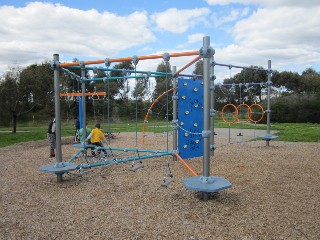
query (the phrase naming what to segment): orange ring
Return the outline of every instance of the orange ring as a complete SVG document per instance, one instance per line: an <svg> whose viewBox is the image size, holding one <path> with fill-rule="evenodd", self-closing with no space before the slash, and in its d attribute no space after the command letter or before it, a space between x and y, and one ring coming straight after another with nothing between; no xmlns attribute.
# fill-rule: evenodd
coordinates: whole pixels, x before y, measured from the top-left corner
<svg viewBox="0 0 320 240"><path fill-rule="evenodd" d="M232 104L226 104L222 109L222 120L227 124L232 124L236 122L237 120L238 111L236 106ZM226 107L227 107L230 106L234 108L235 110L235 117L233 121L231 123L231 121L229 122L225 120L224 115L224 111Z"/></svg>
<svg viewBox="0 0 320 240"><path fill-rule="evenodd" d="M248 122L249 120L250 122L251 115L251 111L252 113L250 106L246 104L241 104L237 106L237 112L238 110L237 114L238 112L237 116L237 120L238 122L243 124ZM247 117L246 121L241 121L239 118L239 109L242 105L243 106L247 108L247 115L248 119Z"/></svg>
<svg viewBox="0 0 320 240"><path fill-rule="evenodd" d="M254 123L258 123L259 122L263 119L265 112L263 108L260 104L252 104L250 107L251 111L250 113L249 120ZM251 117L253 112L252 111L252 107L255 106L256 106L261 109L261 113L262 113L260 118L257 120L253 120Z"/></svg>

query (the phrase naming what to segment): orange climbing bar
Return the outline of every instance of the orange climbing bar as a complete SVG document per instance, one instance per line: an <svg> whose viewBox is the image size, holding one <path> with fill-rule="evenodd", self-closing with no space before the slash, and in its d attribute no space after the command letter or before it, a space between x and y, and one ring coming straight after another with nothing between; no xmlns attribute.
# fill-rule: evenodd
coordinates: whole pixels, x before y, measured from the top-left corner
<svg viewBox="0 0 320 240"><path fill-rule="evenodd" d="M198 176L198 175L186 162L182 159L178 153L174 153L175 155L178 159L187 169L193 176Z"/></svg>
<svg viewBox="0 0 320 240"><path fill-rule="evenodd" d="M60 97L77 97L82 96L82 95L81 91L80 93L76 92L78 93L62 93L61 92ZM92 92L88 92L84 94L86 95L84 96L105 96L107 95L106 92L98 92L90 93Z"/></svg>
<svg viewBox="0 0 320 240"><path fill-rule="evenodd" d="M196 51L185 52L175 53L169 53L169 56L172 57L179 57L186 56L199 55L199 51L198 50ZM148 55L146 56L138 56L138 60L142 60L153 59L163 58L163 55ZM119 62L132 61L132 57L127 57L125 58L119 58L109 59L110 62ZM70 62L68 63L60 63L60 67L64 67L79 66L80 64L80 62ZM84 61L84 65L99 64L101 64L105 62L105 60L93 60L91 61Z"/></svg>
<svg viewBox="0 0 320 240"><path fill-rule="evenodd" d="M201 60L201 56L197 56L196 58L182 68L176 72L176 76L177 75L193 64L199 60L200 58Z"/></svg>

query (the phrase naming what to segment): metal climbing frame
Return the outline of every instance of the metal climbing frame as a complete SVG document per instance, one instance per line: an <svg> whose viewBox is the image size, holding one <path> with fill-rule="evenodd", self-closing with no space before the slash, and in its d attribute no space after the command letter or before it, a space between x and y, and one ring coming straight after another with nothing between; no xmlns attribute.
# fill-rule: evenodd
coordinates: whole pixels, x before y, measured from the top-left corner
<svg viewBox="0 0 320 240"><path fill-rule="evenodd" d="M258 67L247 67L229 64L226 64L218 63L214 61L211 62L212 67L219 66L228 67L229 69L233 68L248 69L259 71L266 71L267 73L268 79L266 83L262 85L267 86L267 110L263 112L263 109L261 105L255 104L254 105L260 107L263 113L262 115L261 113L261 118L258 119L258 121L252 120L250 115L249 117L250 121L256 123L262 119L264 115L265 112L267 116L267 127L266 134L264 135L259 135L258 137L262 139L266 140L266 146L269 146L270 142L270 140L278 138L278 136L272 135L270 133L270 122L271 106L270 102L271 96L271 87L272 83L271 78L272 71L271 66L271 60L268 60L268 68L266 69ZM261 85L261 83L246 83L246 85ZM234 84L221 84L226 86L228 85L233 86L235 86L235 84ZM250 108L252 107L251 105Z"/></svg>
<svg viewBox="0 0 320 240"><path fill-rule="evenodd" d="M203 112L204 117L203 121L204 125L202 133L204 154L203 155L203 175L200 176L188 166L186 162L180 157L176 148L171 152L167 151L158 153L153 152L151 157L174 155L189 171L194 177L183 179L183 183L188 190L194 190L202 192L204 200L208 200L210 192L216 192L233 186L228 180L221 177L214 176L210 176L210 156L215 150L213 139L214 131L213 121L214 113L213 99L214 81L214 65L230 67L245 68L240 66L221 64L213 62L214 50L210 45L210 38L207 36L203 38L203 47L198 51L167 54L166 58L186 56L199 55L191 64L203 57L203 87L204 91L203 96ZM85 105L85 80L86 82L85 73L86 65L106 63L127 61L152 59L163 58L163 55L136 56L134 57L110 59L82 62L60 63L58 54L54 54L52 65L54 72L55 100L55 105L57 146L57 163L54 164L53 168L57 177L58 182L62 181L62 174L70 170L79 168L81 166L74 166L71 162L62 163L61 140L61 124L60 111L59 88L59 72L61 67L80 67L82 76L78 79L82 82L82 103L84 107L83 112L83 122L86 122ZM270 134L270 108L271 68L271 62L269 59L268 66L268 83L267 81L268 91L267 122L268 124L267 133L264 137L267 142L272 138ZM89 165L85 167L101 166L109 164L136 160L141 158L138 158L118 159L110 161L105 161ZM173 121L177 121L175 114ZM179 71L174 74L175 78ZM100 80L106 80L104 77ZM175 141L178 141L175 135ZM255 70L263 70L259 68ZM173 104L177 104L175 100ZM78 153L82 153L79 149ZM170 90L166 89L167 93ZM176 97L176 93L173 95Z"/></svg>
<svg viewBox="0 0 320 240"><path fill-rule="evenodd" d="M110 59L91 61L84 61L68 63L60 63L58 54L53 55L52 67L54 71L54 90L55 106L56 128L56 163L46 165L39 169L40 171L53 173L57 175L57 182L61 182L63 173L77 169L80 167L70 162L62 162L61 132L60 100L59 77L61 70L77 78L81 82L82 96L82 121L86 123L85 94L85 81L99 80L106 81L111 80L111 78L91 79L87 79L85 76L85 71L89 68L85 65L106 63L105 64L107 68L99 68L97 70L108 71L112 71L108 68L111 62L135 61L142 60L162 58L170 59L170 57L177 57L199 55L199 51L191 51L193 52L170 53L166 53L163 55L135 56L134 57ZM138 159L155 157L169 155L175 155L171 152L168 151L164 153L156 153L151 156L139 156L128 159L117 160L113 162L133 161ZM77 76L69 71L66 67L80 68L81 72L81 76ZM90 146L83 146L71 159L75 159L78 155L82 153L86 154L86 149ZM134 73L141 73L149 76L153 73L148 72L138 71L135 69ZM152 74L166 76L169 74L159 73L154 73ZM106 165L105 160L103 163L92 165L95 166ZM126 78L136 78L141 76L126 76ZM135 152L141 151L136 148ZM97 68L92 68L94 72ZM83 134L87 134L85 130Z"/></svg>

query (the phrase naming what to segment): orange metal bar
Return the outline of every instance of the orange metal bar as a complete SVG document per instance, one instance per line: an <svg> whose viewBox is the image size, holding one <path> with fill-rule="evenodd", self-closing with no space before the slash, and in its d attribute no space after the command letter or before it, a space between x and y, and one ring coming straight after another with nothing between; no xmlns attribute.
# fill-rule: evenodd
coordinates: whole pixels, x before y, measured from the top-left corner
<svg viewBox="0 0 320 240"><path fill-rule="evenodd" d="M172 53L169 54L170 57L179 57L186 56L199 55L199 51L192 51L188 52ZM142 60L153 59L163 58L163 55L148 55L146 56L138 56L138 60ZM119 58L109 59L110 62L120 62L131 61L132 59L132 57L128 57L124 58ZM75 66L79 66L80 64L80 62L72 62L68 63L60 63L60 67L66 67ZM104 63L104 60L94 60L92 61L85 61L84 63L85 65L98 64Z"/></svg>
<svg viewBox="0 0 320 240"><path fill-rule="evenodd" d="M82 96L82 93L62 93L61 92L60 97L75 97ZM89 92L85 93L85 96L106 96L106 92L98 92L90 93L92 92Z"/></svg>
<svg viewBox="0 0 320 240"><path fill-rule="evenodd" d="M146 122L148 118L149 114L149 110L151 110L156 103L157 103L159 99L165 95L165 94L170 92L173 91L173 88L170 89L158 96L156 100L152 103L148 110L144 120L142 132L142 144L146 143L145 142L144 139L145 141L145 134Z"/></svg>
<svg viewBox="0 0 320 240"><path fill-rule="evenodd" d="M193 176L198 176L198 175L186 162L182 159L178 153L175 153L175 155L177 158L187 169Z"/></svg>
<svg viewBox="0 0 320 240"><path fill-rule="evenodd" d="M190 66L196 62L200 59L201 59L201 56L197 56L196 58L182 68L178 71L176 72L176 76L177 75Z"/></svg>

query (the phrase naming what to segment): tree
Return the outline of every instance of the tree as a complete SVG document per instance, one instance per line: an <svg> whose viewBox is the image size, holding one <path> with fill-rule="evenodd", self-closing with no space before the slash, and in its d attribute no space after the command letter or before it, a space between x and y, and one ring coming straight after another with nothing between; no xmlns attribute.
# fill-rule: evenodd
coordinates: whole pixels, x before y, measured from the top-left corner
<svg viewBox="0 0 320 240"><path fill-rule="evenodd" d="M306 70L302 72L301 79L301 90L302 90L306 93L315 93L320 92L320 74L315 71L315 70L311 68L307 68Z"/></svg>
<svg viewBox="0 0 320 240"><path fill-rule="evenodd" d="M230 102L237 103L247 102L249 104L256 102L262 102L262 96L263 90L266 86L264 83L268 82L267 81L267 75L266 71L262 70L257 70L258 66L250 66L250 68L242 69L241 72L236 74L232 77L225 79L223 83L229 85L226 87L228 90L229 98ZM255 85L249 84L251 83L255 83ZM231 84L235 84L234 86Z"/></svg>
<svg viewBox="0 0 320 240"><path fill-rule="evenodd" d="M110 99L114 99L116 104L113 108L112 111L117 111L120 115L124 115L130 117L132 117L132 113L133 114L130 110L130 103L129 99L130 85L129 83L130 79L126 79L122 77L130 75L126 70L133 70L134 68L131 61L125 61L127 62L122 62L114 66L114 69L118 69L120 71L111 71L110 74L111 77L119 77L119 79L115 80L109 81L109 85Z"/></svg>
<svg viewBox="0 0 320 240"><path fill-rule="evenodd" d="M15 67L10 67L9 71L5 74L4 78L4 82L2 84L0 91L0 95L1 101L5 109L10 112L12 124L13 126L12 133L16 133L16 129L17 119L20 115L30 111L36 106L32 104L33 98L32 93L27 93L26 90L27 88L21 82L20 76L23 69L19 66L13 66ZM31 104L31 107L28 107L28 100Z"/></svg>
<svg viewBox="0 0 320 240"><path fill-rule="evenodd" d="M143 100L145 96L146 96L149 91L148 86L148 79L144 78L137 78L135 87L134 88L132 92L132 96L135 98L142 100Z"/></svg>
<svg viewBox="0 0 320 240"><path fill-rule="evenodd" d="M172 77L170 76L157 76L159 77L155 77L156 83L156 85L153 94L153 99L155 99L168 90L172 88ZM172 93L168 93L168 97L167 95L159 99L157 103L153 109L154 112L156 112L164 118L166 113L167 97L170 102L172 99ZM170 62L166 63L162 61L158 66L156 71L158 72L171 73L171 69ZM169 113L173 112L172 111L172 107L173 106L169 105Z"/></svg>
<svg viewBox="0 0 320 240"><path fill-rule="evenodd" d="M26 98L27 109L33 107L35 112L40 110L44 110L47 114L52 115L53 99L53 90L54 86L53 75L53 71L49 63L46 62L41 64L34 64L30 65L24 69L22 71L20 75L20 85L22 85L27 99Z"/></svg>
<svg viewBox="0 0 320 240"><path fill-rule="evenodd" d="M12 133L16 133L16 125L17 117L24 112L22 112L24 108L25 102L25 96L23 87L20 83L20 74L22 70L22 68L18 66L14 66L16 67L10 67L8 72L5 74L3 82L1 85L0 94L1 102L3 103L2 107L3 107L8 111L10 112L12 122L13 126ZM31 112L32 108L27 110Z"/></svg>
<svg viewBox="0 0 320 240"><path fill-rule="evenodd" d="M200 61L196 62L195 69L193 72L193 74L198 75L203 75L203 60L198 60Z"/></svg>
<svg viewBox="0 0 320 240"><path fill-rule="evenodd" d="M287 92L299 93L303 91L302 88L301 80L301 76L298 73L289 71L284 71L280 73L276 71L272 74L272 81L274 86L278 88L283 87L284 87Z"/></svg>
<svg viewBox="0 0 320 240"><path fill-rule="evenodd" d="M154 98L156 98L163 93L168 89L172 88L172 78L169 76L157 76L156 78L155 76L156 84L155 89L153 94ZM156 71L158 72L171 73L171 68L170 63L165 63L163 62L159 64Z"/></svg>
<svg viewBox="0 0 320 240"><path fill-rule="evenodd" d="M23 69L19 66L11 67L8 72L4 75L1 85L0 94L1 107L6 111L10 112L13 129L12 128L12 133L16 133L17 127L17 122L18 118L32 111L36 112L43 109L47 109L52 111L52 106L48 106L52 103L53 97L53 72L50 67L49 63L43 63L39 65L33 64Z"/></svg>
<svg viewBox="0 0 320 240"><path fill-rule="evenodd" d="M120 78L116 80L110 81L110 96L116 97L116 96L127 102L128 98L128 94L130 90L129 79L125 79L121 77L126 76L131 74L125 71L126 70L133 70L134 68L131 61L126 61L128 62L122 62L114 66L114 69L120 69L124 71L114 71L110 72L110 76L113 77L120 77Z"/></svg>

